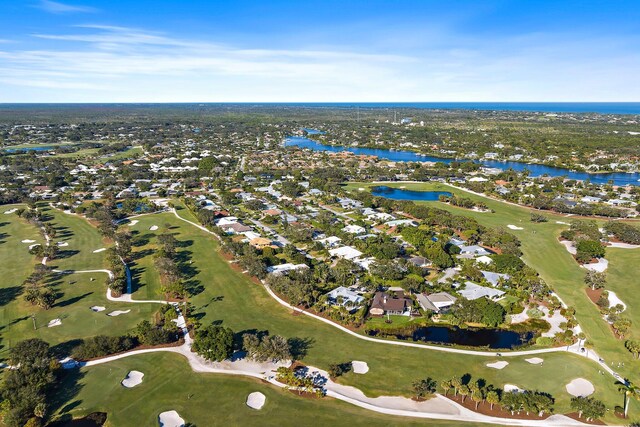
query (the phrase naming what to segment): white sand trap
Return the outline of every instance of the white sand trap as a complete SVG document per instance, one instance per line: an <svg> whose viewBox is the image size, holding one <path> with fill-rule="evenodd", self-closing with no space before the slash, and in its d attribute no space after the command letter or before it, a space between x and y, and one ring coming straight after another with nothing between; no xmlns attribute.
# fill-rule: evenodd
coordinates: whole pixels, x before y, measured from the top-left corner
<svg viewBox="0 0 640 427"><path fill-rule="evenodd" d="M11 214L17 211L17 208L13 208L13 209L8 210L3 213L5 214Z"/></svg>
<svg viewBox="0 0 640 427"><path fill-rule="evenodd" d="M90 307L90 309L95 312L100 312L105 310L105 307L101 306L94 306Z"/></svg>
<svg viewBox="0 0 640 427"><path fill-rule="evenodd" d="M128 313L132 310L128 309L128 310L121 311L123 310L118 310L108 313L108 317L109 316L113 317Z"/></svg>
<svg viewBox="0 0 640 427"><path fill-rule="evenodd" d="M575 255L577 254L577 250L572 241L564 240L560 242L567 250L570 254Z"/></svg>
<svg viewBox="0 0 640 427"><path fill-rule="evenodd" d="M359 374L366 374L369 370L368 364L366 362L360 361L352 361L352 368L354 373Z"/></svg>
<svg viewBox="0 0 640 427"><path fill-rule="evenodd" d="M587 264L582 265L582 267L588 270L599 272L603 272L607 270L608 266L608 260L604 258L599 258L598 261L599 262Z"/></svg>
<svg viewBox="0 0 640 427"><path fill-rule="evenodd" d="M142 372L133 370L128 373L126 377L122 380L121 384L125 387L127 388L131 388L136 386L142 383L142 378L143 380L144 375Z"/></svg>
<svg viewBox="0 0 640 427"><path fill-rule="evenodd" d="M20 242L22 243L30 243L28 244L36 242L36 240L26 239L25 239Z"/></svg>
<svg viewBox="0 0 640 427"><path fill-rule="evenodd" d="M154 225L149 228L150 231L154 231L158 230L159 227L156 225Z"/></svg>
<svg viewBox="0 0 640 427"><path fill-rule="evenodd" d="M265 395L263 393L259 392L253 392L248 395L246 402L246 405L253 409L258 410L259 410L264 406L266 399Z"/></svg>
<svg viewBox="0 0 640 427"><path fill-rule="evenodd" d="M160 427L184 427L185 422L174 409L170 411L167 411L160 414L158 418Z"/></svg>
<svg viewBox="0 0 640 427"><path fill-rule="evenodd" d="M62 325L61 319L57 318L48 322L48 325L47 325L49 328Z"/></svg>
<svg viewBox="0 0 640 427"><path fill-rule="evenodd" d="M583 378L576 378L566 385L567 392L573 396L578 397L586 397L594 393L595 389L592 383L587 380Z"/></svg>
<svg viewBox="0 0 640 427"><path fill-rule="evenodd" d="M626 304L617 296L615 292L611 291L608 291L609 308L614 307L617 305L622 305L623 307L623 312L627 308Z"/></svg>
<svg viewBox="0 0 640 427"><path fill-rule="evenodd" d="M509 363L505 361L497 361L499 362L487 363L486 366L488 367L496 369L502 369L506 367Z"/></svg>
<svg viewBox="0 0 640 427"><path fill-rule="evenodd" d="M562 221L556 221L556 224L569 225L570 225L569 223Z"/></svg>
<svg viewBox="0 0 640 427"><path fill-rule="evenodd" d="M533 364L538 365L543 363L544 359L537 357L533 357L535 358L531 358L525 359L525 361L531 364Z"/></svg>
<svg viewBox="0 0 640 427"><path fill-rule="evenodd" d="M93 253L98 253L102 252L106 250L106 248L100 248L95 250L94 249Z"/></svg>
<svg viewBox="0 0 640 427"><path fill-rule="evenodd" d="M505 384L503 388L505 392L521 392L522 390L522 389L515 385L511 384Z"/></svg>
<svg viewBox="0 0 640 427"><path fill-rule="evenodd" d="M57 246L62 247L67 247L69 245L68 242L57 242Z"/></svg>
<svg viewBox="0 0 640 427"><path fill-rule="evenodd" d="M506 226L508 227L508 228L512 230L524 230L522 229L524 228L520 227L510 224Z"/></svg>
<svg viewBox="0 0 640 427"><path fill-rule="evenodd" d="M129 224L129 226L133 226L137 224L140 221L136 220L131 220Z"/></svg>
<svg viewBox="0 0 640 427"><path fill-rule="evenodd" d="M33 244L29 245L28 249L30 250L34 248L34 247L41 246L39 243L35 243L37 244Z"/></svg>
<svg viewBox="0 0 640 427"><path fill-rule="evenodd" d="M360 187L359 186L358 191L365 191L365 188L364 187Z"/></svg>

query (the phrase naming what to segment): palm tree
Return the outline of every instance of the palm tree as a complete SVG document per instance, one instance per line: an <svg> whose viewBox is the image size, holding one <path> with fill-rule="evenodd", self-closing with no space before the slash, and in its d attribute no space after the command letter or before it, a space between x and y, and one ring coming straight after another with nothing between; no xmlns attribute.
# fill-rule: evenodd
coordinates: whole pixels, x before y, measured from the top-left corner
<svg viewBox="0 0 640 427"><path fill-rule="evenodd" d="M462 383L462 379L458 377L455 377L450 380L451 384L454 389L454 396L457 396L458 391L463 384Z"/></svg>
<svg viewBox="0 0 640 427"><path fill-rule="evenodd" d="M498 393L494 390L491 390L487 392L486 396L486 400L490 405L492 411L494 404L498 404L500 402L500 398Z"/></svg>
<svg viewBox="0 0 640 427"><path fill-rule="evenodd" d="M632 397L640 401L640 387L636 386L632 383L627 380L626 382L618 382L619 387L619 391L623 393L625 398L624 401L624 414L625 418L627 418L629 406L629 398Z"/></svg>
<svg viewBox="0 0 640 427"><path fill-rule="evenodd" d="M446 396L449 390L453 387L452 384L451 380L442 380L440 383L440 387L443 389L444 393L445 397Z"/></svg>
<svg viewBox="0 0 640 427"><path fill-rule="evenodd" d="M466 385L461 385L458 391L461 395L462 397L462 401L463 403L465 399L471 392L470 388Z"/></svg>

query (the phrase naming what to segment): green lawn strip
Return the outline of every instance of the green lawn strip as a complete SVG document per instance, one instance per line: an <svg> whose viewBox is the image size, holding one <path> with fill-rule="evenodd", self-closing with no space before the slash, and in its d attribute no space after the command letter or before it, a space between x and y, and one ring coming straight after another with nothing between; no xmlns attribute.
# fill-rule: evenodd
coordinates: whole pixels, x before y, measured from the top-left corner
<svg viewBox="0 0 640 427"><path fill-rule="evenodd" d="M640 305L640 249L607 248L607 256L610 260L607 272L607 283L605 288L615 292L618 297L628 306L622 315L630 317L633 323L631 339L640 340L640 310L637 309Z"/></svg>
<svg viewBox="0 0 640 427"><path fill-rule="evenodd" d="M111 246L104 241L98 230L85 219L76 215L68 214L44 204L40 204L39 207L46 216L51 217L50 221L56 229L56 235L53 239L53 243L62 242L67 242L68 246L60 247L59 253L56 259L50 261L47 265L59 269L82 270L101 269L105 268L104 263L104 252L93 253L93 251Z"/></svg>
<svg viewBox="0 0 640 427"><path fill-rule="evenodd" d="M74 372L65 378L64 388L69 391L56 405L56 414L67 413L77 417L96 411L108 412L108 425L121 426L141 425L148 426L157 425L157 417L162 412L175 409L185 421L200 426L224 425L261 426L297 426L306 424L340 426L425 426L440 427L461 425L472 427L481 424L415 419L378 414L331 398L315 399L302 398L292 393L250 378L226 375L193 373L183 356L164 353L156 353L131 357ZM120 383L131 369L145 373L142 384L130 389L123 387ZM265 406L259 411L248 408L245 403L248 394L258 390L266 396Z"/></svg>

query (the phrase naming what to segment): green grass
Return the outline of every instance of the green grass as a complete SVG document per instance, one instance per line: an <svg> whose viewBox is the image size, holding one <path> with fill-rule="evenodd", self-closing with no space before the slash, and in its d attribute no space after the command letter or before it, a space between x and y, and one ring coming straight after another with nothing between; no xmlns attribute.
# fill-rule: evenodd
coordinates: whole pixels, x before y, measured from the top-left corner
<svg viewBox="0 0 640 427"><path fill-rule="evenodd" d="M637 309L640 307L640 285L638 281L640 277L640 249L607 248L607 256L610 260L607 272L607 283L605 288L614 291L619 298L628 306L623 315L631 319L633 323L632 328L632 338L637 340L640 339L640 310Z"/></svg>
<svg viewBox="0 0 640 427"><path fill-rule="evenodd" d="M149 319L156 306L131 304L112 302L106 299L105 273L89 273L54 276L50 278L49 283L58 293L58 298L54 306L49 310L42 309L25 302L22 296L22 283L32 271L37 261L28 251L28 244L20 242L25 239L43 241L39 230L31 224L15 215L1 215L0 220L0 256L0 275L3 279L0 283L0 305L1 346L0 358L15 343L26 338L39 337L53 345L59 345L100 334L117 335L130 332L141 319ZM102 257L92 253L85 246L93 249L94 239L101 239L94 228L81 218L50 210L49 214L55 215L54 224L61 229L55 241L68 239L70 246L62 249L80 247L82 251L65 259L52 261L52 264L63 264L65 268L85 268L81 261L75 261L73 257L81 257L83 253L92 254L83 258L87 269L95 269L102 268ZM130 313L115 317L105 315L113 310L131 310ZM61 326L47 328L48 321L59 318L63 321ZM107 307L105 311L97 313L89 309L94 305ZM18 205L2 207L1 213Z"/></svg>
<svg viewBox="0 0 640 427"><path fill-rule="evenodd" d="M507 383L548 392L555 396L557 412L568 412L570 397L563 387L575 377L587 377L596 387L595 397L604 400L609 408L621 403L620 396L611 377L598 374L597 365L578 356L562 353L544 355L544 366L529 365L523 357L509 358L510 365L501 371L485 367L495 358L451 354L422 349L408 348L363 341L306 316L293 314L273 300L264 289L233 269L219 254L217 242L214 237L176 218L170 213L141 216L131 229L137 231L141 244L134 249L139 255L133 268L138 270L138 287L134 294L136 300L159 295L158 277L153 268L151 250L155 244L155 236L167 223L181 244L179 257L192 274L193 285L201 285L191 299L203 324L219 321L237 332L252 330L267 330L273 334L299 338L309 344L303 362L325 369L331 363L341 363L353 360L364 360L371 368L367 375L347 374L341 379L342 383L359 387L368 395L410 395L412 381L429 376L439 380L469 373L499 387ZM91 411L105 408L116 416L127 417L140 397L121 397L104 386L106 372L122 367L115 377L117 385L131 365L125 361L141 360L139 370L151 373L157 363L167 376L166 385L158 385L158 394L148 389L138 410L149 420L162 410L174 408L180 412L184 404L184 414L200 425L208 425L199 417L210 416L212 405L203 405L199 399L191 408L185 398L175 399L169 392L177 387L199 390L198 396L218 395L216 384L234 383L235 390L242 390L239 396L226 386L220 386L221 396L233 395L242 405L245 395L243 387L255 388L258 384L248 380L220 378L212 375L193 374L182 377L172 377L180 363L170 358L170 369L153 357L128 359L88 370L83 382L78 410ZM100 268L89 255L83 262L78 259L90 248L101 238L84 226L92 227L81 218L52 211L57 225L68 228L70 245L75 241L81 252L66 259L66 263L85 268ZM104 296L104 285L98 280L94 283L99 290L66 307L69 316L60 328L59 332L96 334L96 328L90 321L99 315L88 310L90 298ZM338 402L303 400L272 389L268 396L276 400L277 396L283 395L282 407L300 408L311 417L330 416L348 411L363 412ZM215 411L215 417L234 417L251 422L242 412L224 410ZM76 277L79 295L87 293L82 286L89 286L82 277ZM119 320L124 322L139 316L129 313ZM73 310L87 310L86 317L81 313L71 318ZM41 333L52 334L48 339L55 340L56 328ZM161 228L156 232L149 231L151 224ZM29 235L27 224L21 235ZM336 404L342 412L331 411ZM117 325L112 328L125 328L129 325ZM188 211L181 209L180 214L187 216ZM160 407L164 401L172 406ZM390 419L386 418L381 423L389 424ZM233 419L229 423L245 423ZM132 303L125 308L136 309ZM634 402L632 411L639 410ZM73 298L72 294L65 294L65 298ZM101 373L94 377L93 370ZM71 397L66 404L74 403ZM214 407L226 408L223 404ZM28 274L30 267L22 273Z"/></svg>
<svg viewBox="0 0 640 427"><path fill-rule="evenodd" d="M41 204L38 206L48 220L54 227L57 235L53 238L53 242L67 242L68 246L64 247L60 247L59 253L56 259L50 261L48 265L54 268L66 270L83 270L100 269L104 268L104 252L94 253L93 251L101 248L110 247L109 243L105 241L96 228L86 220L79 216L65 213L47 205Z"/></svg>
<svg viewBox="0 0 640 427"><path fill-rule="evenodd" d="M330 398L316 399L301 398L289 392L250 378L192 372L185 359L178 355L157 353L131 357L70 373L65 379L63 385L67 393L55 409L60 413L71 414L76 417L100 410L108 413L108 422L110 426L156 425L159 413L169 410L175 410L188 422L200 426L297 426L301 425L366 426L475 426L480 424L415 419L388 416L365 410ZM131 369L145 373L142 384L127 390L119 383ZM248 393L259 391L266 395L266 403L262 410L256 411L247 407L245 403Z"/></svg>

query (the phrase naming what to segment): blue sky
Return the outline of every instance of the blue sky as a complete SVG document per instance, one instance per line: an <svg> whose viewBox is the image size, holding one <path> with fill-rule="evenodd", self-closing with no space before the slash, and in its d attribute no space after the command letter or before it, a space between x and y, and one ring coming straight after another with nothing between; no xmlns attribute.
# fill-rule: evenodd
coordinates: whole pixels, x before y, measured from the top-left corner
<svg viewBox="0 0 640 427"><path fill-rule="evenodd" d="M519 101L640 101L640 10L636 1L524 1L412 1L377 0L277 1L61 0L13 0L0 2L0 102L322 102Z"/></svg>

